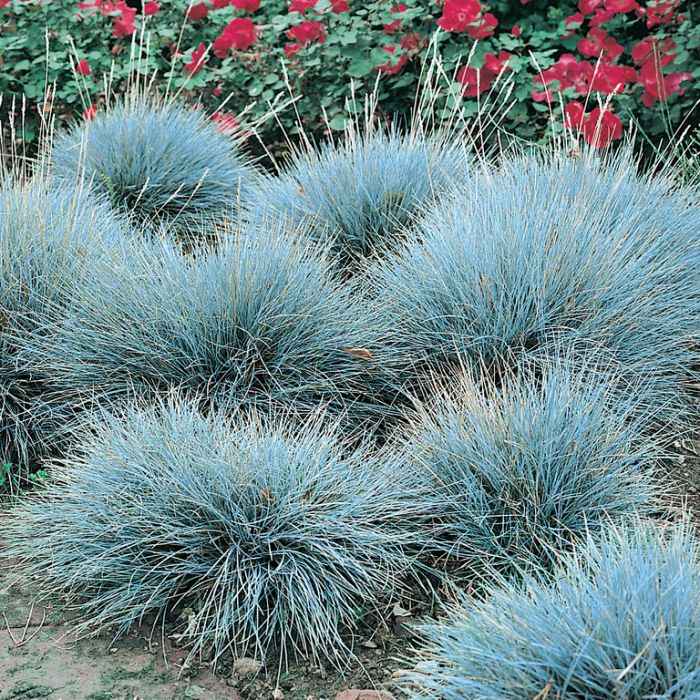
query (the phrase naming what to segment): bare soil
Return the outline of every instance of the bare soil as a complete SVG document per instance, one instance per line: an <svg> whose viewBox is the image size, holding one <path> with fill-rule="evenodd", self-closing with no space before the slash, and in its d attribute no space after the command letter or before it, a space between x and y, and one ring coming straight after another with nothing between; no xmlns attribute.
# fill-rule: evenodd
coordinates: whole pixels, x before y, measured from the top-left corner
<svg viewBox="0 0 700 700"><path fill-rule="evenodd" d="M409 643L405 628L399 624L359 640L356 662L343 673L313 664L297 664L280 674L276 667L243 677L234 671L230 661L219 664L215 674L208 663L185 663L188 653L159 630L143 627L115 641L107 631L89 638L75 639L70 615L55 604L34 602L31 583L22 582L6 571L0 573L0 700L39 698L54 700L249 700L257 699L292 700L391 700L395 678L406 665L396 658L405 655Z"/></svg>

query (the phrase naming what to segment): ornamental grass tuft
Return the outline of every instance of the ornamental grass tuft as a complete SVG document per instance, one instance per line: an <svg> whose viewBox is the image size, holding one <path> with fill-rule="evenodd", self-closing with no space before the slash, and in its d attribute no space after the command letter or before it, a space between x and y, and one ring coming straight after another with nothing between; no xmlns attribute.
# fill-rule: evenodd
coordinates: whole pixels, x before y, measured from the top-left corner
<svg viewBox="0 0 700 700"><path fill-rule="evenodd" d="M582 366L591 352L604 355L617 372L621 397L642 378L647 386L648 408L653 408L660 420L681 426L698 416L691 385L696 384L700 338L700 209L686 190L674 187L660 175L653 179L638 175L635 163L624 153L602 161L588 154L576 158L563 155L507 157L502 165L472 174L468 186L424 217L418 231L397 253L378 262L366 287L384 310L385 344L382 356L388 372L394 372L397 390L423 395L426 387L442 377L446 382L461 365L496 379L523 359L546 359L561 348L577 352Z"/></svg>
<svg viewBox="0 0 700 700"><path fill-rule="evenodd" d="M172 104L161 105L143 100L130 99L106 112L97 112L95 118L56 138L51 157L53 172L58 181L86 183L109 200L116 209L129 215L134 225L166 232L185 243L200 237L214 224L235 213L256 175L232 138L224 134L203 113Z"/></svg>
<svg viewBox="0 0 700 700"><path fill-rule="evenodd" d="M521 700L525 698L574 698L584 700L644 700L651 698L670 700L697 700L700 696L700 547L687 523L667 527L641 522L619 529L611 528L605 535L589 539L579 551L563 560L554 581L529 578L522 583L493 586L486 601L466 604L450 612L446 620L426 627L422 672L413 678L412 698L439 700Z"/></svg>
<svg viewBox="0 0 700 700"><path fill-rule="evenodd" d="M173 623L193 654L212 654L215 660L228 650L264 659L268 652L280 655L282 664L290 657L324 658L341 666L349 658L352 632L362 623L362 610L373 609L397 591L400 576L411 563L404 545L416 546L421 535L401 527L419 506L390 464L378 461L371 449L349 450L338 432L316 417L300 424L280 417L270 421L259 416L202 416L194 406L171 399L151 408L129 407L119 415L107 414L82 434L66 464L53 466L54 481L34 501L20 504L7 524L5 557L19 557L23 573L36 576L44 593L66 596L86 621L80 632L113 625L120 635L149 614L154 621Z"/></svg>
<svg viewBox="0 0 700 700"><path fill-rule="evenodd" d="M446 566L475 582L487 580L494 570L505 576L517 577L532 570L549 570L555 565L561 553L589 534L637 513L658 510L658 489L654 477L659 471L660 450L641 433L640 424L629 417L636 412L635 397L623 403L593 366L584 372L571 369L564 360L553 361L545 368L522 367L502 379L500 386L480 386L465 376L424 408L408 432L403 450L434 497L433 534L436 551L448 557Z"/></svg>
<svg viewBox="0 0 700 700"><path fill-rule="evenodd" d="M351 272L365 259L390 250L406 235L406 231L427 207L445 195L456 180L466 178L467 162L464 144L443 134L428 136L420 132L401 134L397 131L371 127L362 132L356 127L347 134L343 143L325 145L316 151L311 148L297 152L279 178L262 181L251 197L247 217L255 222L284 219L291 229L298 229L310 238L330 246L341 267Z"/></svg>
<svg viewBox="0 0 700 700"><path fill-rule="evenodd" d="M118 403L136 396L149 400L175 389L209 407L231 410L242 406L260 411L292 410L302 414L315 413L321 404L336 415L349 414L348 427L374 428L388 410L381 404L381 382L370 350L378 341L364 308L332 278L326 258L305 243L287 238L279 230L261 232L230 231L218 250L190 258L166 241L134 239L130 254L102 271L89 290L75 296L70 310L54 334L35 351L36 361L53 385L57 400L71 402L77 396L94 396L98 402Z"/></svg>
<svg viewBox="0 0 700 700"><path fill-rule="evenodd" d="M64 313L73 295L90 287L93 268L108 249L121 238L123 227L112 216L110 208L87 197L85 193L62 187L45 188L42 183L24 184L7 180L0 189L0 465L17 464L25 469L56 448L67 415L64 404L53 404L47 384L36 370L29 356L37 344L46 341L52 326Z"/></svg>

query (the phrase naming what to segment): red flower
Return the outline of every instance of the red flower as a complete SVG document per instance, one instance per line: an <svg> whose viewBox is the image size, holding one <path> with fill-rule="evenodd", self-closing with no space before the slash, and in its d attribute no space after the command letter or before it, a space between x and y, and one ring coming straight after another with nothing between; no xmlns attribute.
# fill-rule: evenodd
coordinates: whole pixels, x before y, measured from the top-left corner
<svg viewBox="0 0 700 700"><path fill-rule="evenodd" d="M612 37L608 37L606 31L596 28L591 28L586 37L581 39L577 44L577 49L584 57L597 59L599 58L608 63L614 62L623 52L623 47L615 41Z"/></svg>
<svg viewBox="0 0 700 700"><path fill-rule="evenodd" d="M331 8L333 13L338 14L350 12L349 4L347 0L331 0Z"/></svg>
<svg viewBox="0 0 700 700"><path fill-rule="evenodd" d="M404 21L400 19L393 22L383 25L383 29L384 33L389 34L394 34L401 26ZM398 14L402 13L408 9L405 4L399 3L398 5L391 8L390 11L394 14Z"/></svg>
<svg viewBox="0 0 700 700"><path fill-rule="evenodd" d="M260 0L230 0L230 4L237 9L248 12L255 12L259 10L260 6Z"/></svg>
<svg viewBox="0 0 700 700"><path fill-rule="evenodd" d="M677 93L680 95L684 93L686 89L680 87L681 83L692 78L692 74L688 72L679 72L670 74L666 76L663 75L663 64L652 57L643 64L640 71L640 82L643 83L645 90L642 101L645 106L652 106L658 101L665 102L671 94Z"/></svg>
<svg viewBox="0 0 700 700"><path fill-rule="evenodd" d="M255 26L250 18L236 18L227 25L220 36L213 43L212 50L215 55L220 58L224 58L230 50L234 48L243 51L247 50L257 40L257 34Z"/></svg>
<svg viewBox="0 0 700 700"><path fill-rule="evenodd" d="M638 77L636 72L632 67L618 66L611 66L601 62L596 68L595 73L592 78L591 85L592 89L601 91L607 94L620 93L624 91L628 83L632 83L636 82Z"/></svg>
<svg viewBox="0 0 700 700"><path fill-rule="evenodd" d="M479 0L445 0L443 11L443 15L438 19L437 24L443 29L447 31L460 32L466 31L468 26L478 19L482 10Z"/></svg>
<svg viewBox="0 0 700 700"><path fill-rule="evenodd" d="M159 12L160 8L157 2L153 1L154 0L149 0L143 4L143 14L147 16L153 15Z"/></svg>
<svg viewBox="0 0 700 700"><path fill-rule="evenodd" d="M599 8L603 6L603 0L579 0L578 7L579 11L585 16L591 15Z"/></svg>
<svg viewBox="0 0 700 700"><path fill-rule="evenodd" d="M581 102L572 102L565 107L566 121L566 126L581 132L586 142L596 148L606 147L610 141L619 139L622 134L622 124L619 118L607 107L603 108L597 107L586 116Z"/></svg>
<svg viewBox="0 0 700 700"><path fill-rule="evenodd" d="M294 26L287 31L289 38L293 39L302 46L307 46L314 41L321 44L326 40L326 34L323 24L316 21L308 20Z"/></svg>
<svg viewBox="0 0 700 700"><path fill-rule="evenodd" d="M586 18L579 12L569 16L565 20L565 24L567 28L567 32L563 34L563 38L569 38L574 35L576 29L577 29L582 25Z"/></svg>
<svg viewBox="0 0 700 700"><path fill-rule="evenodd" d="M578 62L572 54L563 54L555 64L535 78L535 82L545 87L544 91L540 92L533 90L532 95L533 99L538 102L546 101L550 104L553 100L552 93L570 88L581 94L586 94L589 90L589 84L594 72L593 66L587 61ZM559 83L559 87L552 86L553 82Z"/></svg>
<svg viewBox="0 0 700 700"><path fill-rule="evenodd" d="M514 25L511 29L511 35L516 38L521 36L522 32L521 28L518 25Z"/></svg>
<svg viewBox="0 0 700 700"><path fill-rule="evenodd" d="M238 128L238 124L233 115L220 113L221 112L216 112L212 115L212 119L218 126L219 131L227 135L230 135L236 132Z"/></svg>
<svg viewBox="0 0 700 700"><path fill-rule="evenodd" d="M393 64L391 60L375 68L377 71L391 75L398 73L403 67L408 60L409 56L408 53L402 53L399 57L398 62ZM389 53L393 56L397 50L397 45L383 47L383 50Z"/></svg>
<svg viewBox="0 0 700 700"><path fill-rule="evenodd" d="M82 115L84 120L89 121L94 121L96 117L96 114L98 110L98 105L93 104L84 110Z"/></svg>
<svg viewBox="0 0 700 700"><path fill-rule="evenodd" d="M635 63L642 64L648 59L652 59L656 60L663 66L669 65L675 60L676 54L671 52L676 50L677 46L671 38L666 38L662 42L653 37L649 37L641 41L632 47L632 56Z"/></svg>
<svg viewBox="0 0 700 700"><path fill-rule="evenodd" d="M681 0L670 0L665 2L653 2L645 8L639 10L640 16L646 17L646 24L649 29L658 25L666 25L672 23L679 4Z"/></svg>
<svg viewBox="0 0 700 700"><path fill-rule="evenodd" d="M462 84L464 89L462 91L463 95L473 97L477 96L491 88L495 80L507 67L507 63L511 56L508 52L502 51L496 56L488 52L484 58L484 66L478 70L468 66L461 68L455 79Z"/></svg>
<svg viewBox="0 0 700 700"><path fill-rule="evenodd" d="M213 9L222 9L232 4L231 0L211 0L211 2Z"/></svg>
<svg viewBox="0 0 700 700"><path fill-rule="evenodd" d="M494 30L498 25L498 21L493 14L487 13L483 17L478 24L469 26L466 30L468 35L474 40L479 40L494 35Z"/></svg>
<svg viewBox="0 0 700 700"><path fill-rule="evenodd" d="M196 22L201 20L205 18L208 14L208 6L203 2L198 3L189 8L188 12L188 16L191 21Z"/></svg>
<svg viewBox="0 0 700 700"><path fill-rule="evenodd" d="M91 68L88 61L84 59L77 61L76 68L76 72L80 75L87 75L91 73Z"/></svg>
<svg viewBox="0 0 700 700"><path fill-rule="evenodd" d="M639 8L639 4L634 0L605 0L605 9L615 14L622 13L628 13Z"/></svg>
<svg viewBox="0 0 700 700"><path fill-rule="evenodd" d="M301 14L305 13L307 9L313 9L318 1L316 0L292 0L290 4L289 13L296 12Z"/></svg>
<svg viewBox="0 0 700 700"><path fill-rule="evenodd" d="M302 48L300 44L296 43L291 43L286 45L284 49L284 53L287 58L291 58L295 57Z"/></svg>
<svg viewBox="0 0 700 700"><path fill-rule="evenodd" d="M217 86L212 90L212 94L217 97L221 96L223 91L221 87Z"/></svg>
<svg viewBox="0 0 700 700"><path fill-rule="evenodd" d="M191 51L191 62L184 64L182 71L187 70L190 76L193 76L199 72L204 66L206 50L206 46L201 42L198 47Z"/></svg>
<svg viewBox="0 0 700 700"><path fill-rule="evenodd" d="M113 36L120 38L132 35L136 30L135 23L136 9L127 6L124 0L118 0L114 8L120 12L120 17L112 17L113 29Z"/></svg>

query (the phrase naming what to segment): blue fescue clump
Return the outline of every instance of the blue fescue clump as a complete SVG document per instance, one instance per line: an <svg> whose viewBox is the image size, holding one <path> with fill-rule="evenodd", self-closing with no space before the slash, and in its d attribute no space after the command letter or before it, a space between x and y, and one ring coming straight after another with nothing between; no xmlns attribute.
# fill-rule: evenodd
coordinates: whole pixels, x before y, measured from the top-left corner
<svg viewBox="0 0 700 700"><path fill-rule="evenodd" d="M159 105L147 102L130 102L115 107L56 139L51 157L54 175L60 180L72 183L85 182L112 202L115 207L128 214L136 225L167 231L180 238L196 237L208 226L235 212L254 178L254 172L243 156L234 140L220 132L214 124L199 112L175 105Z"/></svg>
<svg viewBox="0 0 700 700"><path fill-rule="evenodd" d="M304 243L285 238L279 230L265 232L233 231L217 251L191 258L181 255L178 248L165 241L134 240L131 253L102 272L88 291L76 296L66 317L50 341L37 349L38 362L55 388L57 399L93 395L100 401L119 402L135 395L148 398L176 389L205 405L228 409L244 406L261 410L284 408L308 415L324 405L335 414L350 412L360 422L375 420L384 411L376 400L380 386L371 350L378 339L362 308L350 293L333 280L325 258Z"/></svg>
<svg viewBox="0 0 700 700"><path fill-rule="evenodd" d="M0 189L0 463L18 463L25 468L54 448L65 416L63 410L49 399L48 389L31 363L27 353L50 334L51 326L62 316L75 291L90 286L91 272L99 259L121 236L120 225L112 217L109 207L91 200L83 193L61 187L46 188L39 182L29 185L5 182Z"/></svg>
<svg viewBox="0 0 700 700"><path fill-rule="evenodd" d="M593 368L586 372L572 371L562 360L534 373L527 367L502 379L501 386L486 389L464 378L426 408L412 427L404 449L435 498L434 533L436 547L473 579L487 576L496 569L504 576L516 576L533 569L549 570L561 553L590 532L654 507L653 473L659 454L629 417L637 409L631 398L624 405Z"/></svg>
<svg viewBox="0 0 700 700"><path fill-rule="evenodd" d="M193 406L172 401L141 410L133 406L119 416L107 414L78 440L67 466L54 465L54 483L43 492L40 502L22 504L7 525L8 557L21 557L26 574L38 573L42 589L53 595L66 595L93 628L114 624L120 634L147 615L174 620L185 605L193 611L180 631L194 653L213 651L215 658L228 649L261 657L272 647L285 658L299 656L341 663L349 656L347 633L358 625L362 608L373 607L397 589L397 580L411 561L403 551L410 535L401 523L419 507L393 470L363 447L351 452L335 430L315 418L303 423L238 416L232 420L219 415L201 416ZM419 535L411 532L411 546L416 546Z"/></svg>
<svg viewBox="0 0 700 700"><path fill-rule="evenodd" d="M392 248L406 234L405 230L424 209L444 195L450 189L455 178L465 179L466 159L463 145L444 136L402 135L395 130L369 129L363 134L353 130L342 144L329 144L317 151L309 150L298 152L282 176L261 183L251 198L247 216L255 221L286 219L291 228L298 227L315 240L329 244L342 265L351 266L362 259Z"/></svg>
<svg viewBox="0 0 700 700"><path fill-rule="evenodd" d="M532 578L521 584L493 588L487 600L454 610L445 621L425 629L429 670L418 678L413 697L446 700L521 700L525 698L575 698L583 700L645 700L649 698L695 700L700 697L700 547L689 529L681 525L667 528L640 523L633 527L612 531L601 539L591 539L582 550L565 561L554 584Z"/></svg>
<svg viewBox="0 0 700 700"><path fill-rule="evenodd" d="M633 162L622 154L605 163L591 157L518 157L474 175L465 189L424 217L419 232L396 254L379 262L369 288L384 307L386 335L385 361L396 374L397 387L420 393L427 382L449 377L461 364L495 378L522 358L547 358L555 348L575 349L583 359L590 350L607 355L608 362L617 366L622 378L621 395L627 392L626 385L643 377L649 388L649 405L670 421L696 412L689 391L697 365L700 330L700 209L683 190L673 192L663 177L652 180L638 176Z"/></svg>

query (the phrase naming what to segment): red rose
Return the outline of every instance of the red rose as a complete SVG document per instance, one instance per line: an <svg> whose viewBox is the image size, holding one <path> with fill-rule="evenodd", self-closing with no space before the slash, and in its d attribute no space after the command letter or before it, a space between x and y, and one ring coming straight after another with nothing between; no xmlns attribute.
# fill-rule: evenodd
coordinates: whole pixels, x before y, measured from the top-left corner
<svg viewBox="0 0 700 700"><path fill-rule="evenodd" d="M313 9L318 1L316 0L292 0L290 4L289 13L296 12L301 14L305 13L307 9Z"/></svg>
<svg viewBox="0 0 700 700"><path fill-rule="evenodd" d="M198 47L190 52L192 60L184 65L183 70L187 70L190 76L193 76L199 72L204 66L206 50L206 46L201 42Z"/></svg>
<svg viewBox="0 0 700 700"><path fill-rule="evenodd" d="M230 4L237 9L242 10L248 12L255 12L259 10L260 6L260 0L230 0Z"/></svg>
<svg viewBox="0 0 700 700"><path fill-rule="evenodd" d="M196 22L201 20L205 18L208 14L208 6L203 2L198 3L189 8L188 12L188 16L191 21Z"/></svg>
<svg viewBox="0 0 700 700"><path fill-rule="evenodd" d="M521 28L518 25L514 25L511 29L511 35L516 38L521 36L522 32Z"/></svg>
<svg viewBox="0 0 700 700"><path fill-rule="evenodd" d="M601 148L607 146L610 141L619 139L622 134L622 124L619 118L613 113L609 107L596 107L586 116L581 102L572 102L565 107L566 120L565 125L569 128L579 131L587 142L595 148Z"/></svg>
<svg viewBox="0 0 700 700"><path fill-rule="evenodd" d="M257 39L258 35L255 26L250 18L236 18L229 23L218 38L213 42L212 49L214 54L220 58L224 58L230 50L234 48L243 51L248 49Z"/></svg>
<svg viewBox="0 0 700 700"><path fill-rule="evenodd" d="M87 75L91 73L91 68L88 61L84 59L77 61L76 68L76 72L80 75Z"/></svg>
<svg viewBox="0 0 700 700"><path fill-rule="evenodd" d="M321 45L326 39L326 34L323 24L316 21L308 20L294 26L287 31L289 38L293 39L302 46L306 46L315 41Z"/></svg>
<svg viewBox="0 0 700 700"><path fill-rule="evenodd" d="M498 25L498 21L493 14L487 13L477 23L467 27L466 31L469 36L476 41L494 35L494 30Z"/></svg>
<svg viewBox="0 0 700 700"><path fill-rule="evenodd" d="M586 37L580 40L577 44L577 49L584 57L597 59L600 58L604 61L610 63L614 62L623 52L623 47L615 41L612 37L608 37L606 31L596 28L591 28Z"/></svg>
<svg viewBox="0 0 700 700"><path fill-rule="evenodd" d="M83 112L82 117L83 115L84 120L89 121L94 121L96 117L96 114L98 110L98 105L93 104L86 108Z"/></svg>
<svg viewBox="0 0 700 700"><path fill-rule="evenodd" d="M217 124L219 131L227 135L230 135L236 132L238 128L238 124L233 115L227 114L223 114L219 112L215 112L212 116L212 120Z"/></svg>
<svg viewBox="0 0 700 700"><path fill-rule="evenodd" d="M389 34L394 34L401 26L404 21L400 19L383 25L383 29L384 33ZM400 3L390 9L391 13L396 14L401 14L409 8L404 4Z"/></svg>
<svg viewBox="0 0 700 700"><path fill-rule="evenodd" d="M443 29L447 31L460 32L466 31L468 26L477 20L481 14L482 8L479 0L445 0L443 11L443 15L438 19L437 24Z"/></svg>
<svg viewBox="0 0 700 700"><path fill-rule="evenodd" d="M160 7L157 2L152 0L148 0L150 1L143 3L143 11L144 15L148 16L153 15L159 12Z"/></svg>
<svg viewBox="0 0 700 700"><path fill-rule="evenodd" d="M349 4L347 0L331 0L331 8L333 13L338 14L350 12Z"/></svg>

